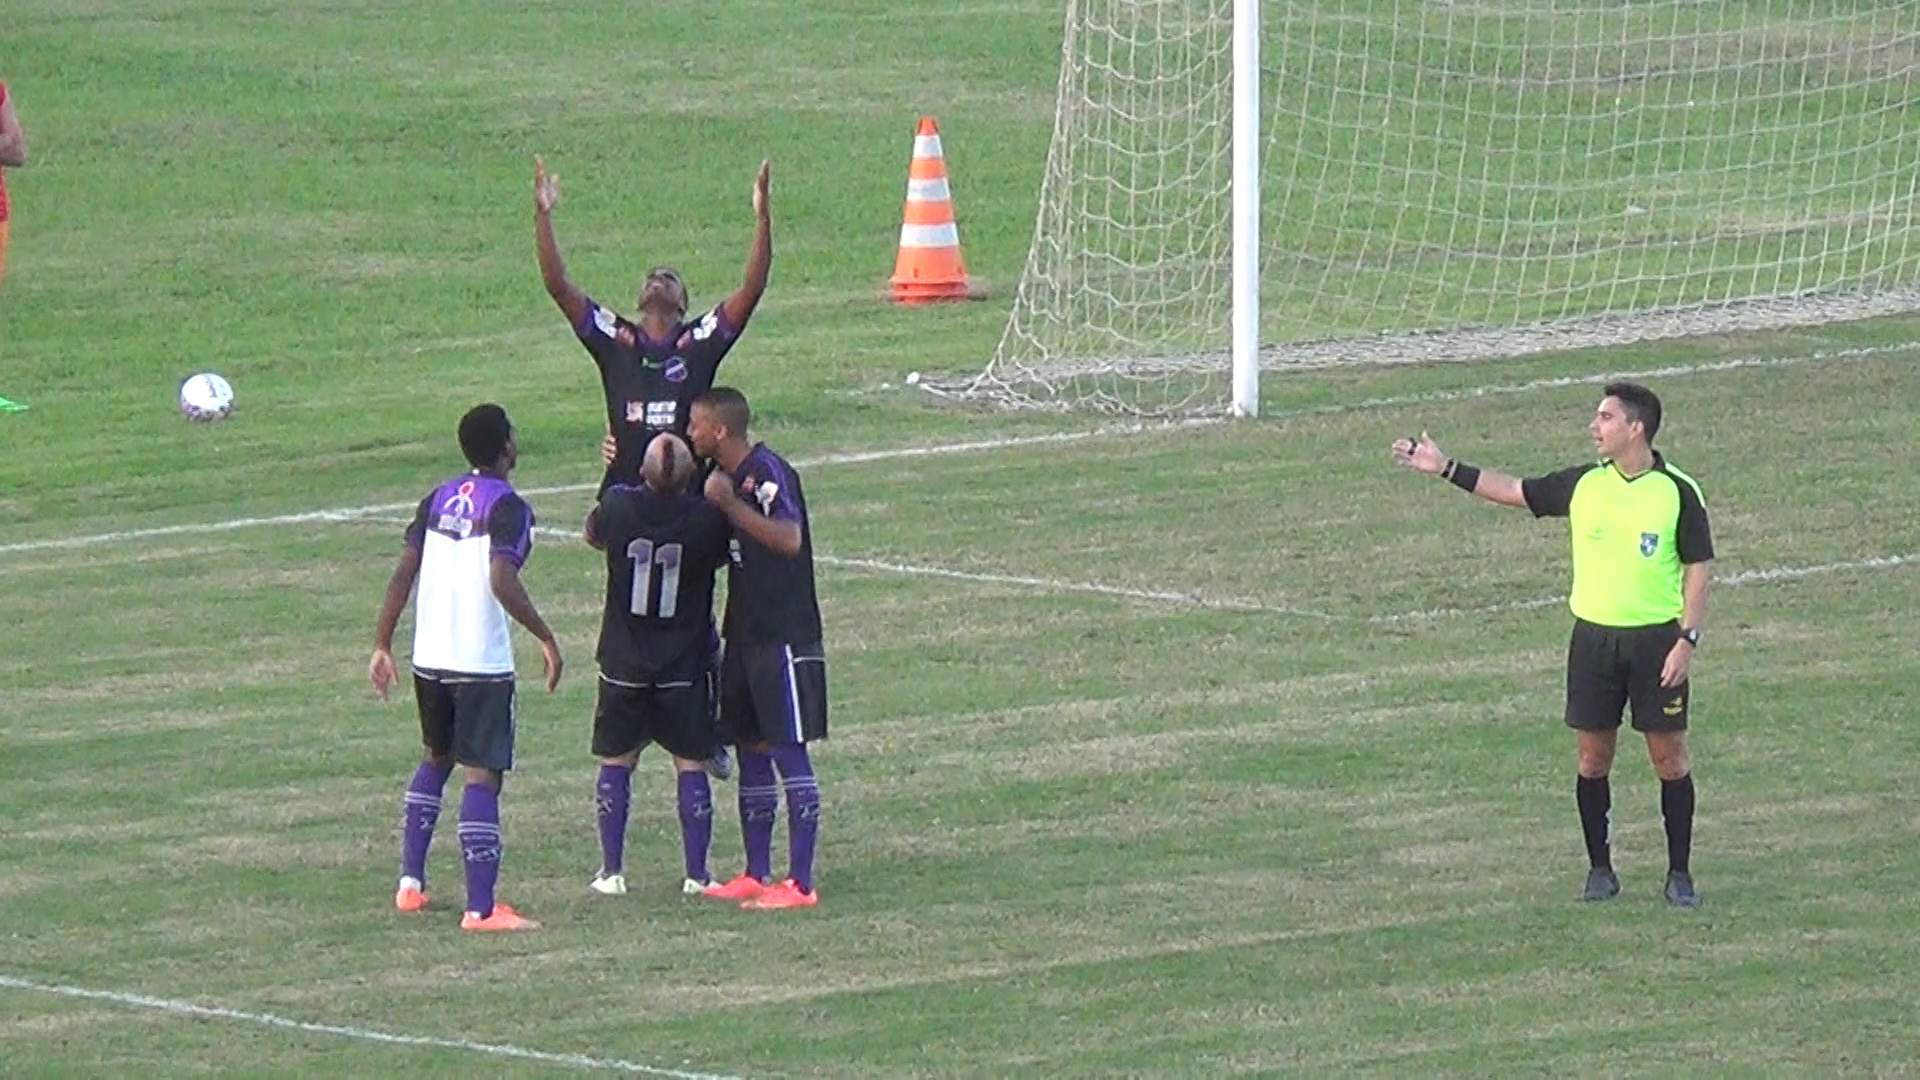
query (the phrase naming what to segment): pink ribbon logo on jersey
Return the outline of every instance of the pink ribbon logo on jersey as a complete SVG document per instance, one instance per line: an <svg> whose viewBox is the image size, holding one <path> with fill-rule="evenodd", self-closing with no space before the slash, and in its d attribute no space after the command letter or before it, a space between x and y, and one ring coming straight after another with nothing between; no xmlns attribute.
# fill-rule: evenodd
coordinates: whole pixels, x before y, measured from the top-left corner
<svg viewBox="0 0 1920 1080"><path fill-rule="evenodd" d="M475 507L473 493L475 485L472 481L464 481L454 495L443 504L442 511L460 517L472 517Z"/></svg>

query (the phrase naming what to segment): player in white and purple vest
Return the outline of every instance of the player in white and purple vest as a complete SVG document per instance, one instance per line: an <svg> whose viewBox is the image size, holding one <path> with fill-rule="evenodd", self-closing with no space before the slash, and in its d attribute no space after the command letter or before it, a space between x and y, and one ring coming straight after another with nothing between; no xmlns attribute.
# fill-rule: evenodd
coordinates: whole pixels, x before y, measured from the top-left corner
<svg viewBox="0 0 1920 1080"><path fill-rule="evenodd" d="M472 470L437 485L421 503L405 534L405 547L388 585L377 625L368 675L383 700L398 680L391 644L399 618L418 582L411 667L425 753L403 798L402 866L394 903L401 912L426 909L425 859L441 807L442 792L456 762L466 770L459 831L466 878L463 930L488 931L538 928L494 896L501 854L499 795L504 773L512 768L515 718L515 670L508 618L523 624L541 643L548 691L556 688L563 666L555 636L530 600L518 575L531 551L534 516L507 479L518 458L512 425L500 406L488 404L472 408L459 423L459 443Z"/></svg>

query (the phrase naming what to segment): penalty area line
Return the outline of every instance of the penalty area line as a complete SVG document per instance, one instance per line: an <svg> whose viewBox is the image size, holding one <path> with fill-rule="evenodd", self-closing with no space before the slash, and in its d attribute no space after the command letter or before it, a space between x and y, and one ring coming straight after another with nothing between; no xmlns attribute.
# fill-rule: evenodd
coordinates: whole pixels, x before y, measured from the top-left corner
<svg viewBox="0 0 1920 1080"><path fill-rule="evenodd" d="M1640 381L1758 369L1763 370L1807 364L1857 361L1920 350L1920 343L1898 343L1773 356L1749 356L1653 368L1588 375L1548 377L1520 382L1440 390L1307 407L1293 410L1279 409L1274 414L1279 419L1348 414L1410 407L1425 404L1443 404L1585 386L1601 386L1617 380Z"/></svg>
<svg viewBox="0 0 1920 1080"><path fill-rule="evenodd" d="M1071 581L1015 574L977 571L866 558L842 557L816 552L813 557L817 565L849 570L949 580L975 584L1006 585L1053 593L1078 593L1168 605L1223 610L1253 612L1330 620L1342 618L1328 613L1258 601L1215 599L1185 592L1145 589L1097 582ZM537 525L533 534L562 541L584 541L581 532ZM378 524L405 524L397 519L364 518L359 521Z"/></svg>
<svg viewBox="0 0 1920 1080"><path fill-rule="evenodd" d="M1195 593L989 571L979 571L871 558L844 557L815 553L816 564L852 571L956 581L971 584L1008 586L1055 594L1083 594L1181 607L1293 617L1332 622L1401 624L1528 611L1564 605L1568 598L1563 594L1470 607L1435 608L1371 615L1339 613L1257 600L1211 597ZM1865 558L1799 566L1785 566L1736 571L1716 577L1714 585L1723 589L1783 583L1836 574L1895 570L1920 564L1920 553ZM578 531L537 525L533 533L557 540L585 542ZM367 523L402 524L396 519L362 519Z"/></svg>
<svg viewBox="0 0 1920 1080"><path fill-rule="evenodd" d="M357 521L376 515L414 511L418 502L409 502L337 508L280 515L240 518L214 522L191 523L67 537L57 537L0 544L0 555L83 548L150 539L225 532L253 528ZM1060 444L1156 431L1172 431L1201 422L1118 424L1074 431L822 455L797 459L792 463L798 468L849 465ZM521 495L533 497L591 492L598 490L598 482L518 489Z"/></svg>
<svg viewBox="0 0 1920 1080"><path fill-rule="evenodd" d="M1601 385L1610 380L1668 378L1828 362L1847 362L1920 350L1920 342L1836 349L1781 356L1752 356L1599 375L1568 376L1442 390L1294 409L1276 408L1271 415L1276 421L1336 414L1349 414L1522 394L1587 385ZM1225 418L1191 418L1182 420L1129 422L1069 431L818 455L794 460L798 468L849 465L1074 443L1102 438L1169 432L1227 424ZM0 544L0 555L81 548L166 537L224 532L251 528L350 521L380 514L412 511L418 503L409 502L184 524ZM597 490L597 482L522 489L521 494L531 496L575 494Z"/></svg>
<svg viewBox="0 0 1920 1080"><path fill-rule="evenodd" d="M614 1072L679 1080L740 1080L735 1076L662 1067L621 1060L536 1050L505 1044L402 1034L351 1026L302 1021L268 1014L155 997L147 995L39 982L0 974L0 988L139 1009L202 1020L215 1020L392 1046L459 1051L498 1059L522 1061L589 1071Z"/></svg>
<svg viewBox="0 0 1920 1080"><path fill-rule="evenodd" d="M1714 578L1713 587L1734 588L1781 583L1843 573L1893 570L1920 564L1920 553L1866 558L1800 566L1777 567L1738 571ZM1430 621L1459 617L1501 614L1561 606L1568 602L1565 594L1475 607L1439 608L1368 617L1370 622L1391 624Z"/></svg>
<svg viewBox="0 0 1920 1080"><path fill-rule="evenodd" d="M1473 607L1436 608L1370 615L1337 613L1253 600L1233 600L1179 592L1154 590L999 573L978 572L868 559L847 559L815 555L818 563L852 570L936 578L988 585L1023 587L1051 593L1079 593L1210 610L1269 614L1334 622L1396 625L1538 610L1566 605L1566 595L1546 596ZM1836 574L1894 570L1920 564L1920 553L1866 558L1810 565L1767 568L1733 572L1715 579L1715 587L1733 588L1784 583Z"/></svg>

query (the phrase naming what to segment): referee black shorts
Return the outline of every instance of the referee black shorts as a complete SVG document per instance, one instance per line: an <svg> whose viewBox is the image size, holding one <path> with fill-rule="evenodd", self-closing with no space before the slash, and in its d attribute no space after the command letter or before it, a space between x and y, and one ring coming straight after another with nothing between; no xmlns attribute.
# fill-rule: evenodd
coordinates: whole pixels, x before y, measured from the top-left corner
<svg viewBox="0 0 1920 1080"><path fill-rule="evenodd" d="M783 644L739 644L727 641L721 665L720 725L727 741L736 745L762 741L774 744L797 744L825 740L828 733L827 677L824 650L819 642L796 647Z"/></svg>
<svg viewBox="0 0 1920 1080"><path fill-rule="evenodd" d="M704 677L669 684L637 685L610 681L603 675L599 681L592 737L592 754L604 758L621 757L655 742L675 757L701 762L715 755L720 744L711 703L710 681Z"/></svg>
<svg viewBox="0 0 1920 1080"><path fill-rule="evenodd" d="M515 679L511 673L496 675L470 674L415 669L414 682L423 742L429 753L438 758L451 754L458 764L498 772L509 771L513 764L515 717Z"/></svg>
<svg viewBox="0 0 1920 1080"><path fill-rule="evenodd" d="M1576 619L1568 650L1565 724L1583 731L1610 731L1621 727L1623 713L1630 707L1632 727L1639 732L1677 732L1687 730L1691 690L1687 681L1673 687L1661 687L1660 678L1667 656L1681 635L1678 622L1626 628L1609 627Z"/></svg>

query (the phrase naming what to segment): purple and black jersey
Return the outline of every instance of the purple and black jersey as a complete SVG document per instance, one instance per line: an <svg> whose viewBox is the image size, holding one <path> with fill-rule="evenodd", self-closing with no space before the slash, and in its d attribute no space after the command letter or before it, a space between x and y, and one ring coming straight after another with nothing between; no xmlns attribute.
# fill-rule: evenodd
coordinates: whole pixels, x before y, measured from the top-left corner
<svg viewBox="0 0 1920 1080"><path fill-rule="evenodd" d="M534 519L530 508L506 479L475 472L449 479L436 487L416 508L416 513L405 533L407 545L422 548L427 532L437 532L453 540L465 540L484 532L490 540L490 555L510 559L516 567L523 566L531 550Z"/></svg>
<svg viewBox="0 0 1920 1080"><path fill-rule="evenodd" d="M456 477L437 486L421 503L405 534L406 544L421 551L412 664L419 670L467 674L512 673L513 659L506 612L492 591L493 560L505 560L518 570L530 555L534 518L530 508L505 479L475 472Z"/></svg>
<svg viewBox="0 0 1920 1080"><path fill-rule="evenodd" d="M822 640L822 622L815 589L810 524L798 475L790 464L763 444L756 444L734 474L740 496L768 518L799 523L802 538L799 552L790 558L769 550L743 534L735 538L723 630L728 643L813 646Z"/></svg>
<svg viewBox="0 0 1920 1080"><path fill-rule="evenodd" d="M590 528L606 549L607 585L597 657L604 677L626 685L657 686L692 681L706 676L712 651L715 576L728 559L730 529L724 514L693 492L665 497L642 486L612 485L592 512Z"/></svg>
<svg viewBox="0 0 1920 1080"><path fill-rule="evenodd" d="M728 319L722 304L696 319L676 324L663 338L650 338L642 327L589 299L584 317L574 330L600 370L608 413L608 424L616 439L617 456L609 475L614 483L635 483L647 442L660 430L686 435L691 401L712 387L718 367L741 333Z"/></svg>

